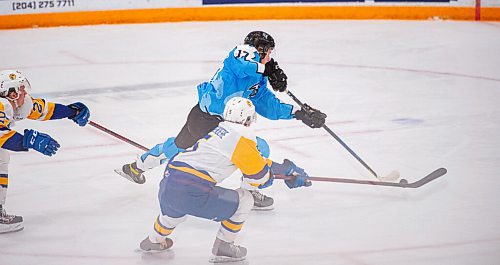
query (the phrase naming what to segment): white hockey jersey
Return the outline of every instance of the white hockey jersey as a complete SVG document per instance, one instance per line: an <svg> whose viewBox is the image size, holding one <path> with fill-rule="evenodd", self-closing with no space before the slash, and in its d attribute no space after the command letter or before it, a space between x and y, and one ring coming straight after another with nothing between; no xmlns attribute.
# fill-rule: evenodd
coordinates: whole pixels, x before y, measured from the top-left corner
<svg viewBox="0 0 500 265"><path fill-rule="evenodd" d="M187 172L214 183L219 183L231 175L239 168L243 174L244 179L252 186L257 187L267 182L271 175L270 168L272 161L263 157L257 149L256 137L251 129L242 125L229 122L221 122L218 126L206 136L198 141L195 145L184 152L180 153L171 160L168 167ZM177 162L188 164L191 167L180 166Z"/></svg>

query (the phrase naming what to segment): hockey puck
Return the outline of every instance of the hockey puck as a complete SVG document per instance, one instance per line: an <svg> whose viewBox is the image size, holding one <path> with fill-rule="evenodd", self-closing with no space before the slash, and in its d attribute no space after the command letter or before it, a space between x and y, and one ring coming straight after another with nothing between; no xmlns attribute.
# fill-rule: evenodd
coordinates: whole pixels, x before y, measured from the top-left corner
<svg viewBox="0 0 500 265"><path fill-rule="evenodd" d="M403 185L407 185L408 183L408 181L406 179L402 179L398 182Z"/></svg>

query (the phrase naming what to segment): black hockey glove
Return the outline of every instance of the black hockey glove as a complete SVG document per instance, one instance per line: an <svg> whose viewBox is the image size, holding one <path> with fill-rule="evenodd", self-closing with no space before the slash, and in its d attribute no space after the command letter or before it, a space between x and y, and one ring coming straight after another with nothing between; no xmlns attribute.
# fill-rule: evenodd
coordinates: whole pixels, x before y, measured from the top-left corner
<svg viewBox="0 0 500 265"><path fill-rule="evenodd" d="M300 120L305 124L312 128L319 128L323 126L325 122L327 115L318 110L313 108L306 104L305 103L301 110L296 111L294 115L296 119Z"/></svg>
<svg viewBox="0 0 500 265"><path fill-rule="evenodd" d="M270 59L265 65L265 69L263 73L263 76L269 76L279 69L280 69L278 63L274 59Z"/></svg>
<svg viewBox="0 0 500 265"><path fill-rule="evenodd" d="M270 61L265 64L265 69L263 75L264 76L268 76L269 81L274 91L284 92L286 90L287 86L287 77L283 70L279 67L278 63L272 59Z"/></svg>
<svg viewBox="0 0 500 265"><path fill-rule="evenodd" d="M273 89L273 90L277 91L282 92L286 91L287 87L287 77L285 73L284 73L282 69L277 69L279 70L269 76L269 81Z"/></svg>

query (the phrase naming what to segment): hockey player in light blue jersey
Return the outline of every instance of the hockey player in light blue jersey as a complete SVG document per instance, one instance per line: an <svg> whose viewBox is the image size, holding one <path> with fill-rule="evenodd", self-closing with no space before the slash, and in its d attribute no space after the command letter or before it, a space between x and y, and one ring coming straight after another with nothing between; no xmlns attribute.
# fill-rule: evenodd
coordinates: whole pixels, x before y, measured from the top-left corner
<svg viewBox="0 0 500 265"><path fill-rule="evenodd" d="M268 82L275 91L284 92L287 88L287 76L275 60L270 58L275 45L274 39L267 33L260 31L253 31L246 36L243 44L237 46L230 51L221 68L217 70L211 80L198 85L198 102L191 110L185 124L177 136L169 138L164 142L157 145L141 156L134 162L123 166L115 171L124 177L134 182L142 184L146 181L143 173L163 163L178 153L190 147L212 130L221 122L225 105L231 98L238 97L246 98L252 101L258 114L272 120L280 120L299 119L311 127L320 127L324 124L326 116L318 110L312 108L304 109L298 109L292 105L281 102L268 87ZM255 201L255 209L272 209L273 199L262 194L257 191L252 191Z"/></svg>
<svg viewBox="0 0 500 265"><path fill-rule="evenodd" d="M184 222L189 215L220 222L220 226L213 245L210 263L242 261L246 258L247 251L245 247L235 245L234 241L242 228L251 210L254 200L252 195L247 189L239 188L234 190L225 188L217 185L230 176L238 169L242 171L243 181L256 188L265 188L273 184L274 174L294 176L284 182L290 188L296 188L304 186L310 186L307 173L288 159L281 163L276 162L262 156L258 149L256 138L249 127L256 119L255 108L249 99L238 97L234 97L227 102L224 113L224 120L220 124L191 147L175 156L170 160L165 170L164 177L161 182L158 196L161 210L161 214L157 217L148 236L140 244L140 248L145 251L159 251L168 249L172 247L173 241L170 237L172 233L180 223Z"/></svg>

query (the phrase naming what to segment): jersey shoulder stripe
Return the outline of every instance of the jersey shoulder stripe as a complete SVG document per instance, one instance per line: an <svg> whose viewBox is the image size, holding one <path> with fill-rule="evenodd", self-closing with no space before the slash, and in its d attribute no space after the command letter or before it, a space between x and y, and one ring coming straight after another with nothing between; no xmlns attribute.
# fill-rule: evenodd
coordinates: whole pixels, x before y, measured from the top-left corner
<svg viewBox="0 0 500 265"><path fill-rule="evenodd" d="M33 120L39 120L43 121L50 120L54 112L55 107L55 103L51 102L48 102L41 98L32 98L33 104L33 108L27 118Z"/></svg>

